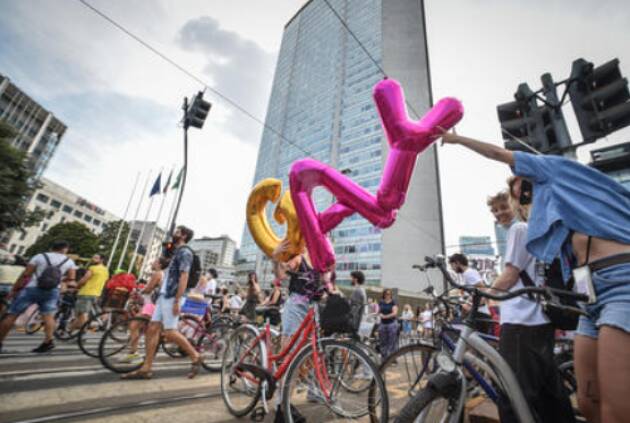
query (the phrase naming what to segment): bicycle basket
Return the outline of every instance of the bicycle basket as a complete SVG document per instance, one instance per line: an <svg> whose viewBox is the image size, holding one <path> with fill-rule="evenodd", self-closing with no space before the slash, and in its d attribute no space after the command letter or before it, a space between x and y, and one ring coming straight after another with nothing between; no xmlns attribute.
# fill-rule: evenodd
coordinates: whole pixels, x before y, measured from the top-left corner
<svg viewBox="0 0 630 423"><path fill-rule="evenodd" d="M129 297L129 291L124 288L115 288L109 291L103 303L103 307L108 308L119 309L123 309Z"/></svg>
<svg viewBox="0 0 630 423"><path fill-rule="evenodd" d="M181 310L182 313L195 315L202 316L204 315L208 306L205 300L199 299L195 299L187 297Z"/></svg>

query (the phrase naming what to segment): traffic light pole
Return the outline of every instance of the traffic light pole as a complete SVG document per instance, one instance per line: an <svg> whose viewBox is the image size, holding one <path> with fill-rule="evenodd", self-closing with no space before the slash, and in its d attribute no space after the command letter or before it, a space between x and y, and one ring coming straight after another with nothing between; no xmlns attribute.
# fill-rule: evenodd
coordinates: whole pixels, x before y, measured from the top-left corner
<svg viewBox="0 0 630 423"><path fill-rule="evenodd" d="M177 217L183 195L184 190L186 183L187 172L188 154L188 136L189 120L187 115L188 113L188 98L185 96L183 106L184 116L183 120L184 140L184 162L182 170L182 178L181 183L179 187L178 197L175 209L173 215L170 228L167 236L167 240L171 239L175 229L176 225Z"/></svg>
<svg viewBox="0 0 630 423"><path fill-rule="evenodd" d="M559 145L563 155L574 159L576 156L575 148L573 148L569 132L561 109L562 105L557 94L556 84L554 82L550 73L546 73L541 76L541 80L543 87L543 93L548 103L553 106L553 111L551 114L551 123Z"/></svg>

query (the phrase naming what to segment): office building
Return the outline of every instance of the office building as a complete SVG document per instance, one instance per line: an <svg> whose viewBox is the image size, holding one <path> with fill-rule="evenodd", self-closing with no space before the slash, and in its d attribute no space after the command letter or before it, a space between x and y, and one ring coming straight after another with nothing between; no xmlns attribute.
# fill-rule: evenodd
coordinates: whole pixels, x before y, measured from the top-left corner
<svg viewBox="0 0 630 423"><path fill-rule="evenodd" d="M459 241L461 252L466 255L480 256L495 256L495 251L492 245L492 241L490 236L460 236Z"/></svg>
<svg viewBox="0 0 630 423"><path fill-rule="evenodd" d="M34 192L27 205L27 209L32 211L38 209L47 212L44 220L37 225L27 228L24 233L17 231L10 231L1 242L0 246L11 253L20 255L51 227L57 224L67 222L80 222L97 234L101 232L105 224L119 220L117 216L99 207L73 192L46 178L40 178L42 186Z"/></svg>
<svg viewBox="0 0 630 423"><path fill-rule="evenodd" d="M312 0L307 2L285 26L266 117L267 128L263 132L253 184L269 176L281 179L286 190L289 168L295 160L308 156L335 167L374 194L378 187L389 148L372 97L373 86L384 76L323 0ZM400 211L398 220L392 227L382 231L358 215L348 218L330 234L336 250L338 283L349 284L351 270L361 270L366 274L367 284L417 290L423 288L412 266L425 256L441 252L443 248L441 211L436 151L431 148L420 154L404 207ZM402 83L407 100L421 116L427 111L431 102L422 2L410 0L335 0L330 2L352 31L388 75ZM269 266L252 239L245 224L240 253L241 258L264 276ZM314 191L314 201L320 210L330 205L333 199L329 193L319 189ZM284 232L273 223L279 236Z"/></svg>
<svg viewBox="0 0 630 423"><path fill-rule="evenodd" d="M625 143L591 151L591 155L592 161L590 165L606 174L620 183L627 189L630 190L630 142Z"/></svg>
<svg viewBox="0 0 630 423"><path fill-rule="evenodd" d="M236 277L236 270L234 264L236 249L236 242L226 235L218 237L203 237L192 240L189 245L193 250L199 256L203 273L206 272L211 268L215 268L219 274L218 278L219 282L226 283L233 283Z"/></svg>
<svg viewBox="0 0 630 423"><path fill-rule="evenodd" d="M140 237L140 242L138 249L138 258L134 267L139 268L141 277L147 279L151 273L151 264L161 255L162 243L165 239L166 231L158 226L154 221L141 221L137 220L129 222L131 233L130 240L130 244L134 249L138 243ZM142 232L142 237L139 236Z"/></svg>
<svg viewBox="0 0 630 423"><path fill-rule="evenodd" d="M26 152L35 172L36 177L40 177L45 169L59 144L67 128L65 124L9 80L6 76L0 74L0 119L6 122L16 130L17 134L11 143L15 147Z"/></svg>

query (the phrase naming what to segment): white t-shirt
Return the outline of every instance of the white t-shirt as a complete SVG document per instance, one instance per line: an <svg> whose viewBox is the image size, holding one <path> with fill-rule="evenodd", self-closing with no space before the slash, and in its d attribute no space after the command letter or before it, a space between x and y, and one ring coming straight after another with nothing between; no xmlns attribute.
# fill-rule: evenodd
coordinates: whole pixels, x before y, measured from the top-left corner
<svg viewBox="0 0 630 423"><path fill-rule="evenodd" d="M469 286L475 286L479 284L485 285L481 276L479 272L475 268L468 267L462 274L464 285ZM487 315L491 315L488 308L485 304L479 307L478 311Z"/></svg>
<svg viewBox="0 0 630 423"><path fill-rule="evenodd" d="M215 295L216 293L217 282L214 278L209 278L205 286L203 294L206 295Z"/></svg>
<svg viewBox="0 0 630 423"><path fill-rule="evenodd" d="M26 286L26 288L32 288L37 287L37 278L41 275L48 265L43 253L40 253L31 258L28 264L36 266L35 272ZM60 266L60 270L63 280L63 277L69 270L78 268L72 260L67 258L64 254L53 252L47 252L46 254L52 266L56 266L58 265L67 259L64 264Z"/></svg>
<svg viewBox="0 0 630 423"><path fill-rule="evenodd" d="M240 309L242 306L243 302L240 296L238 295L233 295L229 300L229 308L232 309Z"/></svg>
<svg viewBox="0 0 630 423"><path fill-rule="evenodd" d="M515 267L520 271L525 270L536 285L541 286L543 281L536 273L536 259L526 250L527 232L527 224L524 222L517 222L511 226L507 234L506 251L504 259L505 264ZM524 295L500 303L500 324L509 323L530 326L542 325L549 322L543 312L542 307L538 302L529 299L528 296ZM509 291L525 288L520 278L517 282Z"/></svg>
<svg viewBox="0 0 630 423"><path fill-rule="evenodd" d="M432 328L432 311L430 310L425 310L421 312L420 317L421 322L423 327L426 328Z"/></svg>

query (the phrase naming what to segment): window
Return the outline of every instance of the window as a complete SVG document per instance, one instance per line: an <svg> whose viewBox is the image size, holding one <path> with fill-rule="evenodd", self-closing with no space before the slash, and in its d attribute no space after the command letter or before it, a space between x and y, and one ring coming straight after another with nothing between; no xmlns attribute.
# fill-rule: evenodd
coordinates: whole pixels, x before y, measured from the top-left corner
<svg viewBox="0 0 630 423"><path fill-rule="evenodd" d="M101 223L101 221L97 219L94 219L93 223L95 225L93 226L100 227Z"/></svg>
<svg viewBox="0 0 630 423"><path fill-rule="evenodd" d="M83 217L83 213L77 210L74 211L74 216L78 217L79 218Z"/></svg>
<svg viewBox="0 0 630 423"><path fill-rule="evenodd" d="M20 241L25 239L26 237L26 232L22 232L19 238Z"/></svg>
<svg viewBox="0 0 630 423"><path fill-rule="evenodd" d="M63 208L63 212L70 214L73 212L73 208L67 205L64 205Z"/></svg>
<svg viewBox="0 0 630 423"><path fill-rule="evenodd" d="M85 221L89 223L92 221L92 217L88 215L85 215L84 218Z"/></svg>
<svg viewBox="0 0 630 423"><path fill-rule="evenodd" d="M66 218L64 217L66 216L62 216L60 220L60 223L64 223Z"/></svg>
<svg viewBox="0 0 630 423"><path fill-rule="evenodd" d="M42 231L46 231L48 227L48 224L44 223L42 225Z"/></svg>
<svg viewBox="0 0 630 423"><path fill-rule="evenodd" d="M50 204L51 206L52 207L58 210L59 210L62 204L58 201L53 199Z"/></svg>
<svg viewBox="0 0 630 423"><path fill-rule="evenodd" d="M18 250L17 254L20 255L24 252L25 247L24 246L20 246Z"/></svg>
<svg viewBox="0 0 630 423"><path fill-rule="evenodd" d="M46 216L47 219L51 219L54 215L56 213L52 210L49 210Z"/></svg>
<svg viewBox="0 0 630 423"><path fill-rule="evenodd" d="M37 193L36 199L41 202L47 204L49 200L49 197L41 193L39 193L38 195Z"/></svg>
<svg viewBox="0 0 630 423"><path fill-rule="evenodd" d="M16 244L12 244L10 248L10 252L12 253L14 252L16 248Z"/></svg>

